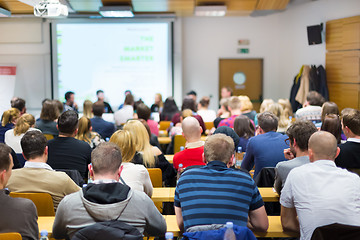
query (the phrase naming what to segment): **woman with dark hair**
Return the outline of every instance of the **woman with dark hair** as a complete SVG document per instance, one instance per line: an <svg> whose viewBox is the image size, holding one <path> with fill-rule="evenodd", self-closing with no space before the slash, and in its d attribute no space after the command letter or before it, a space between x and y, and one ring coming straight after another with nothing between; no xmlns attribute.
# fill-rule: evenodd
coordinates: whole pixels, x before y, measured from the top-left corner
<svg viewBox="0 0 360 240"><path fill-rule="evenodd" d="M339 116L335 114L326 114L322 123L321 130L329 132L333 134L337 140L337 143L340 144L341 142L341 130L342 132L341 122Z"/></svg>
<svg viewBox="0 0 360 240"><path fill-rule="evenodd" d="M239 115L239 116L235 118L234 125L234 130L240 138L238 147L242 147L242 151L245 152L246 152L246 148L249 138L254 136L255 134L255 129L253 124L250 119L246 116L242 115Z"/></svg>
<svg viewBox="0 0 360 240"><path fill-rule="evenodd" d="M150 108L143 103L140 103L137 107L137 113L138 119L142 119L146 121L148 126L150 129L151 133L156 135L157 137L159 134L159 132L158 123L150 118L151 112Z"/></svg>
<svg viewBox="0 0 360 240"><path fill-rule="evenodd" d="M169 97L165 100L164 105L164 106L160 115L160 120L163 121L171 121L171 120L175 114L179 112L179 110L174 99L171 97Z"/></svg>
<svg viewBox="0 0 360 240"><path fill-rule="evenodd" d="M59 133L57 127L57 120L60 114L60 112L56 102L51 100L45 100L42 105L42 109L41 111L40 118L36 121L35 126L36 128L41 130L44 134L50 134L56 137Z"/></svg>

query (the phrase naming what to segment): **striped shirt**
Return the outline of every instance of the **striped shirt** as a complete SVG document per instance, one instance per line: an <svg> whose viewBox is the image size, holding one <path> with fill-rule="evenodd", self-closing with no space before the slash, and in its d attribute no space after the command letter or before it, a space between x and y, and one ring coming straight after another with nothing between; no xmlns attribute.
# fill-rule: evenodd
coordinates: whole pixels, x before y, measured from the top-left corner
<svg viewBox="0 0 360 240"><path fill-rule="evenodd" d="M213 161L203 167L190 169L182 174L176 187L174 203L176 207L181 207L185 230L193 226L215 224L225 224L228 220L239 226L246 226L247 224L249 210L254 210L264 205L262 198L255 183L248 173L238 170L227 168L225 163L218 161Z"/></svg>

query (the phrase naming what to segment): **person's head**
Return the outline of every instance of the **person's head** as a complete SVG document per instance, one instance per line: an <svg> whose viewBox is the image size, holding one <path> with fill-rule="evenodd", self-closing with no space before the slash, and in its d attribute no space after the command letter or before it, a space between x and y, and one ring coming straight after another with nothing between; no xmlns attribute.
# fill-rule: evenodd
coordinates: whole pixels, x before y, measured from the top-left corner
<svg viewBox="0 0 360 240"><path fill-rule="evenodd" d="M221 161L228 165L229 168L232 164L232 160L234 152L234 143L232 138L223 134L217 134L209 136L205 142L204 149L204 157L206 162L208 163L214 161Z"/></svg>
<svg viewBox="0 0 360 240"><path fill-rule="evenodd" d="M22 134L29 130L30 127L34 127L35 123L35 119L33 115L29 114L25 113L27 114L23 114L17 121L15 125L14 131L14 135L17 136Z"/></svg>
<svg viewBox="0 0 360 240"><path fill-rule="evenodd" d="M246 139L250 139L249 138L254 136L255 134L255 129L253 124L248 117L243 115L239 115L239 116L235 118L234 123L234 130L238 136Z"/></svg>
<svg viewBox="0 0 360 240"><path fill-rule="evenodd" d="M129 105L133 106L134 104L134 98L132 94L126 94L124 102L124 105Z"/></svg>
<svg viewBox="0 0 360 240"><path fill-rule="evenodd" d="M271 99L264 99L260 106L260 108L259 113L263 113L263 112L267 111L267 109L270 105L274 103L275 102Z"/></svg>
<svg viewBox="0 0 360 240"><path fill-rule="evenodd" d="M342 126L344 133L345 134L347 138L352 137L360 136L360 111L355 109L351 110L353 111L349 111L342 116Z"/></svg>
<svg viewBox="0 0 360 240"><path fill-rule="evenodd" d="M24 99L20 98L15 98L11 103L11 107L13 108L17 108L20 112L20 114L22 114L26 113L26 101Z"/></svg>
<svg viewBox="0 0 360 240"><path fill-rule="evenodd" d="M241 100L236 96L232 96L229 101L228 106L228 107L230 111L231 112L236 111L240 111L241 109Z"/></svg>
<svg viewBox="0 0 360 240"><path fill-rule="evenodd" d="M104 91L102 90L97 90L96 93L98 100L99 101L104 101Z"/></svg>
<svg viewBox="0 0 360 240"><path fill-rule="evenodd" d="M277 131L278 123L278 117L274 114L270 112L265 112L258 114L258 124L260 128L260 133L264 133L272 131Z"/></svg>
<svg viewBox="0 0 360 240"><path fill-rule="evenodd" d="M200 141L201 137L202 129L200 125L198 120L196 118L189 116L191 117L186 117L182 122L182 124L183 134L188 143L189 142L193 142Z"/></svg>
<svg viewBox="0 0 360 240"><path fill-rule="evenodd" d="M179 111L178 107L174 99L172 98L174 97L170 97L166 98L166 99L164 103L163 112L165 111L166 112L171 112L171 113L175 112L175 113Z"/></svg>
<svg viewBox="0 0 360 240"><path fill-rule="evenodd" d="M72 105L75 101L75 93L71 91L67 91L69 92L66 92L64 98L65 96L66 103L68 103L68 105Z"/></svg>
<svg viewBox="0 0 360 240"><path fill-rule="evenodd" d="M240 138L233 129L227 126L220 126L214 131L213 135L219 134L223 134L230 137L233 141L234 145L234 149L233 150L235 151L240 142Z"/></svg>
<svg viewBox="0 0 360 240"><path fill-rule="evenodd" d="M91 165L89 165L89 171L90 175L94 177L94 180L109 179L113 179L119 182L121 171L121 166L122 160L121 151L117 145L113 143L105 143L107 142L99 144L92 152L91 155Z"/></svg>
<svg viewBox="0 0 360 240"><path fill-rule="evenodd" d="M333 134L330 133L325 131L320 131L316 132L310 137L308 145L309 155L310 161L313 162L319 160L330 160L334 161L334 160L338 155L340 151L341 150L337 147L337 143L336 139Z"/></svg>
<svg viewBox="0 0 360 240"><path fill-rule="evenodd" d="M155 160L151 145L150 146L150 141L148 133L145 127L144 126L140 121L136 120L130 120L124 125L123 129L129 131L131 134L132 139L133 137L133 141L135 144L135 150L142 153L143 160L146 167L153 167L155 164Z"/></svg>
<svg viewBox="0 0 360 240"><path fill-rule="evenodd" d="M131 94L132 94L131 90L125 90L124 94L125 96Z"/></svg>
<svg viewBox="0 0 360 240"><path fill-rule="evenodd" d="M59 111L59 115L60 114L63 112L64 108L63 103L61 101L57 100L53 100L55 104Z"/></svg>
<svg viewBox="0 0 360 240"><path fill-rule="evenodd" d="M26 160L30 161L37 158L42 158L44 162L46 162L48 153L47 150L47 140L45 136L39 131L32 130L34 131L29 131L25 133L20 142L23 153L23 157L24 156Z"/></svg>
<svg viewBox="0 0 360 240"><path fill-rule="evenodd" d="M289 119L290 115L291 117L293 116L293 112L291 104L289 100L290 99L279 99L278 102L282 107L284 112L284 114L287 119Z"/></svg>
<svg viewBox="0 0 360 240"><path fill-rule="evenodd" d="M186 96L193 99L196 104L197 97L197 93L194 91L192 90L186 94Z"/></svg>
<svg viewBox="0 0 360 240"><path fill-rule="evenodd" d="M181 106L181 111L185 110L186 109L190 109L194 112L196 112L196 103L193 98L187 97L186 96L183 100L182 107Z"/></svg>
<svg viewBox="0 0 360 240"><path fill-rule="evenodd" d="M350 113L354 111L356 109L350 108L344 108L341 112L341 117L343 117L345 115Z"/></svg>
<svg viewBox="0 0 360 240"><path fill-rule="evenodd" d="M323 123L322 121L321 129L322 131L326 131L332 133L335 137L337 139L337 143L340 144L341 142L341 132L342 130L340 117L336 114L327 114L325 117Z"/></svg>
<svg viewBox="0 0 360 240"><path fill-rule="evenodd" d="M146 121L143 119L138 119L144 126L146 129L149 136L149 139L151 139L151 135L152 135L150 128L147 122L148 121Z"/></svg>
<svg viewBox="0 0 360 240"><path fill-rule="evenodd" d="M185 109L181 112L180 121L181 123L185 118L190 117L194 116L193 115L193 111L190 109Z"/></svg>
<svg viewBox="0 0 360 240"><path fill-rule="evenodd" d="M84 116L80 118L78 124L78 130L76 135L75 138L79 140L84 141L88 143L92 142L91 141L90 135L92 130L92 127L90 119Z"/></svg>
<svg viewBox="0 0 360 240"><path fill-rule="evenodd" d="M205 96L203 97L202 97L199 103L201 107L207 109L209 106L210 102L210 98L206 96Z"/></svg>
<svg viewBox="0 0 360 240"><path fill-rule="evenodd" d="M83 104L83 116L90 118L92 118L94 116L93 109L93 103L89 100L85 100Z"/></svg>
<svg viewBox="0 0 360 240"><path fill-rule="evenodd" d="M229 98L233 95L233 91L232 88L228 87L230 86L224 86L226 87L222 87L221 92L221 98Z"/></svg>
<svg viewBox="0 0 360 240"><path fill-rule="evenodd" d="M220 105L222 110L225 112L229 112L229 107L228 109L229 105L229 100L231 99L227 98L222 98L220 101Z"/></svg>
<svg viewBox="0 0 360 240"><path fill-rule="evenodd" d="M116 144L120 149L121 151L122 158L122 162L131 162L136 152L135 145L134 141L133 143L134 138L132 138L131 134L129 131L125 130L117 130L111 137L109 142Z"/></svg>
<svg viewBox="0 0 360 240"><path fill-rule="evenodd" d="M59 117L60 113L55 101L49 100L47 100L43 102L41 111L40 115L40 119L44 120L53 121L57 119Z"/></svg>
<svg viewBox="0 0 360 240"><path fill-rule="evenodd" d="M325 101L324 97L319 93L315 91L311 91L307 94L306 99L306 104L305 102L304 106L310 105L315 106L322 106Z"/></svg>
<svg viewBox="0 0 360 240"><path fill-rule="evenodd" d="M162 95L160 93L156 93L155 96L155 105L156 103L159 107L163 107Z"/></svg>
<svg viewBox="0 0 360 240"><path fill-rule="evenodd" d="M266 111L270 112L277 116L278 120L278 127L283 128L287 127L289 123L288 119L285 116L282 106L278 103L272 103L274 104L270 104L267 108Z"/></svg>
<svg viewBox="0 0 360 240"><path fill-rule="evenodd" d="M313 123L309 121L302 120L298 120L295 122L287 129L286 134L289 138L289 144L291 152L296 156L297 151L306 152L308 149L308 142L310 137L313 133L317 132L317 129Z"/></svg>
<svg viewBox="0 0 360 240"><path fill-rule="evenodd" d="M20 111L16 108L11 108L11 109L4 111L2 117L2 125L3 127L8 124L12 123L14 125L20 116Z"/></svg>
<svg viewBox="0 0 360 240"><path fill-rule="evenodd" d="M58 124L57 124L59 132L59 134L67 136L75 136L77 132L78 124L78 114L74 111L72 109L61 114L58 119Z"/></svg>
<svg viewBox="0 0 360 240"><path fill-rule="evenodd" d="M105 111L105 106L103 102L99 101L95 102L92 106L92 109L94 116L101 117L102 115Z"/></svg>
<svg viewBox="0 0 360 240"><path fill-rule="evenodd" d="M137 106L137 112L136 112L138 116L139 119L143 119L147 121L149 119L150 119L151 112L150 108L143 103L142 103L138 105Z"/></svg>
<svg viewBox="0 0 360 240"><path fill-rule="evenodd" d="M13 166L13 160L11 154L11 148L8 146L2 143L0 143L0 189L3 189L6 185L11 175L11 173Z"/></svg>
<svg viewBox="0 0 360 240"><path fill-rule="evenodd" d="M334 114L339 115L339 110L337 104L333 102L326 102L322 105L321 118L321 122L324 122L325 116L329 114Z"/></svg>
<svg viewBox="0 0 360 240"><path fill-rule="evenodd" d="M240 95L238 98L240 99L241 105L241 111L245 112L246 111L252 111L253 109L253 105L249 97L245 95Z"/></svg>

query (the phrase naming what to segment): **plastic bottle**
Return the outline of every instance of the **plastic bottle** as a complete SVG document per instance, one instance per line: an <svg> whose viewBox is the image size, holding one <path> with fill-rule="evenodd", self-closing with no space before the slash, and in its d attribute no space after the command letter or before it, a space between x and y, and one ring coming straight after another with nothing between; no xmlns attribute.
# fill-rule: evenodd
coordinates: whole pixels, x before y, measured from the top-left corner
<svg viewBox="0 0 360 240"><path fill-rule="evenodd" d="M173 240L173 233L171 232L166 232L165 237L166 240Z"/></svg>
<svg viewBox="0 0 360 240"><path fill-rule="evenodd" d="M238 147L237 152L235 154L235 168L240 168L241 166L241 165L243 158L242 147Z"/></svg>
<svg viewBox="0 0 360 240"><path fill-rule="evenodd" d="M47 230L43 230L40 232L41 238L40 236L40 240L49 240L48 235L48 231Z"/></svg>
<svg viewBox="0 0 360 240"><path fill-rule="evenodd" d="M184 146L181 146L180 149L180 151L183 151L184 150Z"/></svg>
<svg viewBox="0 0 360 240"><path fill-rule="evenodd" d="M226 230L224 236L224 238L222 239L227 240L236 240L236 238L235 234L233 230L233 222L227 222L226 225Z"/></svg>
<svg viewBox="0 0 360 240"><path fill-rule="evenodd" d="M183 164L180 163L178 167L177 174L177 179L178 181L180 177L182 172L183 172Z"/></svg>

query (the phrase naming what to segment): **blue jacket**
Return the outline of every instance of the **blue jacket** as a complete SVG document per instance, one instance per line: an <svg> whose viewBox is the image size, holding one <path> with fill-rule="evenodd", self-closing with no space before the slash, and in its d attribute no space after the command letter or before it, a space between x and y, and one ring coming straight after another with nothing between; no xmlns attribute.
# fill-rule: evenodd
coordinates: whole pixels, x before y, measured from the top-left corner
<svg viewBox="0 0 360 240"><path fill-rule="evenodd" d="M90 119L93 129L93 131L98 133L100 134L102 138L107 139L105 138L110 138L111 136L115 131L115 126L113 123L106 121L100 117L96 117L95 115L95 117Z"/></svg>
<svg viewBox="0 0 360 240"><path fill-rule="evenodd" d="M290 147L284 141L289 137L283 134L271 131L254 137L250 138L248 143L245 156L241 166L241 168L245 169L249 171L255 166L254 180L263 167L275 167L278 162L286 160L284 156L283 150Z"/></svg>
<svg viewBox="0 0 360 240"><path fill-rule="evenodd" d="M182 239L185 240L200 240L204 239L209 240L223 240L226 229L227 228L222 228L218 230L199 231L197 232L187 232L183 233L184 238ZM256 240L256 238L250 229L246 227L234 225L233 229L236 237L236 240Z"/></svg>

